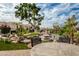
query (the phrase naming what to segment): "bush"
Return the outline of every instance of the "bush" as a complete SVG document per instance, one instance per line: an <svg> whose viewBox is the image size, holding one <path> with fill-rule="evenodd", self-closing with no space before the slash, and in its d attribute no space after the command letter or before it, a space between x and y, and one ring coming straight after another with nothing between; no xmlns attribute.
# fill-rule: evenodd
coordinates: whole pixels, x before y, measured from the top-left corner
<svg viewBox="0 0 79 59"><path fill-rule="evenodd" d="M78 31L75 33L74 34L75 39L77 39L78 44L79 42L79 31Z"/></svg>
<svg viewBox="0 0 79 59"><path fill-rule="evenodd" d="M33 32L31 33L26 34L23 36L32 37L40 35L39 34L39 32Z"/></svg>
<svg viewBox="0 0 79 59"><path fill-rule="evenodd" d="M17 34L20 36L24 35L24 34L28 33L28 29L25 29L21 27L22 28L18 28L17 30Z"/></svg>
<svg viewBox="0 0 79 59"><path fill-rule="evenodd" d="M2 25L0 28L1 29L1 33L6 34L10 32L11 28L10 27L6 25Z"/></svg>

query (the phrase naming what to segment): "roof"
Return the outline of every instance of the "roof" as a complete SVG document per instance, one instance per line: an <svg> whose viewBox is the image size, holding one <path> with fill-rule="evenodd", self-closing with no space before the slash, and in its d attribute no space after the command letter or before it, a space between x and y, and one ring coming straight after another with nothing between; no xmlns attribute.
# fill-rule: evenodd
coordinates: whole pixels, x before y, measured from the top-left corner
<svg viewBox="0 0 79 59"><path fill-rule="evenodd" d="M16 30L17 29L17 25L18 24L14 22L0 22L0 26L5 25L10 26L11 30ZM18 26L21 25L22 25L22 27L26 28L32 26L29 24L24 25L26 24L19 24L18 22L19 25Z"/></svg>

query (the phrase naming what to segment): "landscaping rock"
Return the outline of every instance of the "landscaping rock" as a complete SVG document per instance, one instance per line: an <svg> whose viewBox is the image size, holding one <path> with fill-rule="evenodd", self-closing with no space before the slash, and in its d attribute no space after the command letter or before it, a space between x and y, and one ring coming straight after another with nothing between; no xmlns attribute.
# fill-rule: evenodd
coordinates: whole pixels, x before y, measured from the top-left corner
<svg viewBox="0 0 79 59"><path fill-rule="evenodd" d="M10 37L10 39L13 43L17 43L19 41L19 37L15 34L11 35L10 35L9 39Z"/></svg>
<svg viewBox="0 0 79 59"><path fill-rule="evenodd" d="M12 41L12 43L18 43L18 41Z"/></svg>
<svg viewBox="0 0 79 59"><path fill-rule="evenodd" d="M31 43L29 43L28 46L28 48L32 48Z"/></svg>
<svg viewBox="0 0 79 59"><path fill-rule="evenodd" d="M32 41L29 39L24 39L26 40L22 40L21 42L26 43L30 43Z"/></svg>
<svg viewBox="0 0 79 59"><path fill-rule="evenodd" d="M60 36L56 34L52 34L51 37L52 35L51 39L55 42L57 42L58 41Z"/></svg>
<svg viewBox="0 0 79 59"><path fill-rule="evenodd" d="M2 35L0 35L0 38L2 38Z"/></svg>
<svg viewBox="0 0 79 59"><path fill-rule="evenodd" d="M70 39L69 38L64 36L60 36L58 42L69 43L70 41Z"/></svg>

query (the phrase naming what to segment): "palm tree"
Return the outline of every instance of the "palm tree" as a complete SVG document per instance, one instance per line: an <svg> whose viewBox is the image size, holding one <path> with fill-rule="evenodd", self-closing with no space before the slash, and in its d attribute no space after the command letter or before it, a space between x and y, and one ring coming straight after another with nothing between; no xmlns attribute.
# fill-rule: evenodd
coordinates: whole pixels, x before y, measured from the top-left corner
<svg viewBox="0 0 79 59"><path fill-rule="evenodd" d="M56 34L61 34L59 33L61 29L58 23L59 22L57 22L53 24L53 32Z"/></svg>
<svg viewBox="0 0 79 59"><path fill-rule="evenodd" d="M72 17L67 20L67 22L65 22L65 28L64 26L65 30L65 33L64 34L70 38L70 43L73 44L74 38L74 33L77 31L75 27L76 27L77 24L75 16L73 15Z"/></svg>
<svg viewBox="0 0 79 59"><path fill-rule="evenodd" d="M78 43L79 45L79 31L78 31L74 33L75 40L74 40L77 46Z"/></svg>

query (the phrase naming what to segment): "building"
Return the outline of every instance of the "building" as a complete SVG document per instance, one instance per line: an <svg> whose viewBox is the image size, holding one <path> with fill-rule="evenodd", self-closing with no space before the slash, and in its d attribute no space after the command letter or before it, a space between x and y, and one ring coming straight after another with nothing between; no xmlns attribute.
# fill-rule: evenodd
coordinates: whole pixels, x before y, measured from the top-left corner
<svg viewBox="0 0 79 59"><path fill-rule="evenodd" d="M29 24L24 24L12 22L0 22L0 27L3 25L9 26L11 29L11 31L16 31L17 28L20 28L21 25L23 28L30 28L32 26Z"/></svg>

